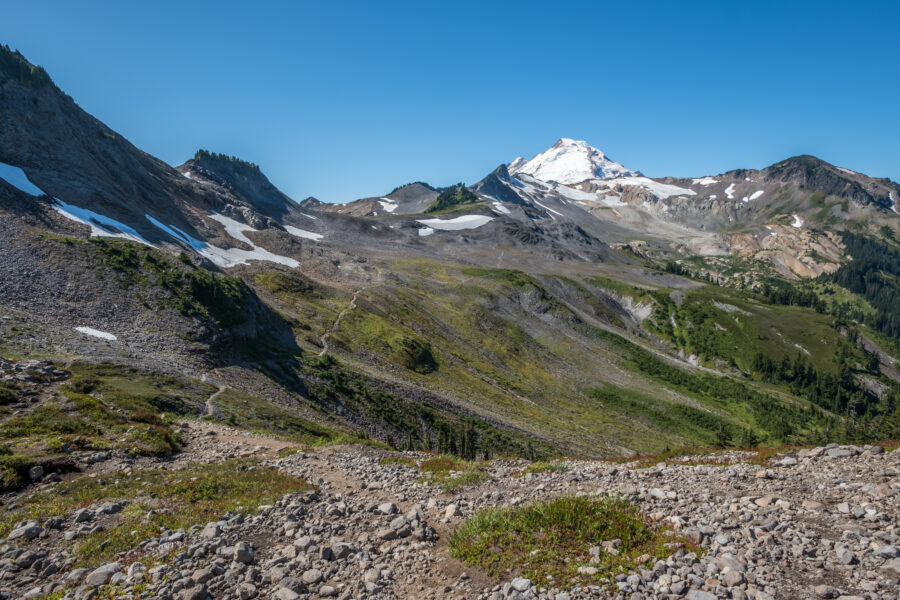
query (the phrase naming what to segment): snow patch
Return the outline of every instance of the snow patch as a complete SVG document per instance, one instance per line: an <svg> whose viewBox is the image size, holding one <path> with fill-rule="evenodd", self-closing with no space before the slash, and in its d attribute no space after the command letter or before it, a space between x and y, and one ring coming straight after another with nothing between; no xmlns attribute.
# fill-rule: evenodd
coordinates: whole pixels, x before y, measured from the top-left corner
<svg viewBox="0 0 900 600"><path fill-rule="evenodd" d="M89 336L111 341L116 341L117 337L110 333L99 330L89 327L76 327L75 330L79 332Z"/></svg>
<svg viewBox="0 0 900 600"><path fill-rule="evenodd" d="M224 249L194 238L173 225L166 225L148 214L144 216L155 226L188 246L218 266L225 268L248 264L248 260L256 260L273 262L294 268L300 265L297 260L274 254L258 246L247 238L243 232L256 230L227 217L213 213L210 217L224 225L227 233L232 237L252 246L253 250L245 250L236 248Z"/></svg>
<svg viewBox="0 0 900 600"><path fill-rule="evenodd" d="M758 190L750 195L748 199L752 201L760 197L764 194L764 190Z"/></svg>
<svg viewBox="0 0 900 600"><path fill-rule="evenodd" d="M797 214L793 215L794 220L791 226L795 228L799 228L803 226L803 221Z"/></svg>
<svg viewBox="0 0 900 600"><path fill-rule="evenodd" d="M889 199L890 199L892 203L891 207L894 212L898 214L900 214L900 210L898 210L896 200L894 197L893 191L889 191Z"/></svg>
<svg viewBox="0 0 900 600"><path fill-rule="evenodd" d="M734 199L735 184L731 183L725 191L725 194L728 199Z"/></svg>
<svg viewBox="0 0 900 600"><path fill-rule="evenodd" d="M91 230L91 237L105 237L126 239L154 247L151 243L146 240L134 229L120 222L101 214L54 199L52 206L53 210L71 220L88 226Z"/></svg>
<svg viewBox="0 0 900 600"><path fill-rule="evenodd" d="M719 182L717 179L709 177L698 178L692 179L692 183L695 185L709 186Z"/></svg>
<svg viewBox="0 0 900 600"><path fill-rule="evenodd" d="M495 201L492 205L494 210L505 215L510 215L511 211L500 203Z"/></svg>
<svg viewBox="0 0 900 600"><path fill-rule="evenodd" d="M429 227L423 227L425 228L418 229L418 233L419 237L424 237L432 235L435 231L435 230Z"/></svg>
<svg viewBox="0 0 900 600"><path fill-rule="evenodd" d="M682 188L674 185L661 183L645 177L639 176L634 177L607 179L597 182L604 185L608 188L612 188L618 185L627 186L638 186L643 187L653 193L657 198L664 199L673 196L692 196L697 194L694 191L686 188Z"/></svg>
<svg viewBox="0 0 900 600"><path fill-rule="evenodd" d="M324 236L321 234L301 229L296 227L285 225L284 228L287 232L294 236L315 241L321 240Z"/></svg>
<svg viewBox="0 0 900 600"><path fill-rule="evenodd" d="M839 170L845 173L853 175L857 175L858 173L854 171L845 168L839 167L835 167Z"/></svg>
<svg viewBox="0 0 900 600"><path fill-rule="evenodd" d="M42 190L32 183L22 169L2 162L0 162L0 177L14 187L27 194L37 197L46 195Z"/></svg>
<svg viewBox="0 0 900 600"><path fill-rule="evenodd" d="M493 220L493 217L478 215L466 215L458 217L444 220L435 218L431 219L416 220L427 227L439 230L461 230L478 228ZM420 230L420 235L423 235Z"/></svg>
<svg viewBox="0 0 900 600"><path fill-rule="evenodd" d="M393 201L388 198L384 197L378 200L380 204L381 204L385 211L389 213L393 213L399 205Z"/></svg>

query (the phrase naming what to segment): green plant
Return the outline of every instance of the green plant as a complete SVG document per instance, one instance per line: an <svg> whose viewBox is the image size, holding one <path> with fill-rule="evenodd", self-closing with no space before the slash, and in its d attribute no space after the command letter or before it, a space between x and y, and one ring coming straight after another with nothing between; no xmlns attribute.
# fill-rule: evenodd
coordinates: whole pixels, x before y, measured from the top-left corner
<svg viewBox="0 0 900 600"><path fill-rule="evenodd" d="M637 568L641 556L662 560L686 543L669 532L648 522L636 505L621 499L609 497L592 498L563 496L546 502L536 502L520 507L480 510L451 534L449 545L451 555L499 580L512 571L541 584L546 582L565 587L609 581L618 573ZM600 546L605 541L616 545L617 553L601 552L591 564L590 548ZM589 565L598 569L594 575L578 572L579 567Z"/></svg>

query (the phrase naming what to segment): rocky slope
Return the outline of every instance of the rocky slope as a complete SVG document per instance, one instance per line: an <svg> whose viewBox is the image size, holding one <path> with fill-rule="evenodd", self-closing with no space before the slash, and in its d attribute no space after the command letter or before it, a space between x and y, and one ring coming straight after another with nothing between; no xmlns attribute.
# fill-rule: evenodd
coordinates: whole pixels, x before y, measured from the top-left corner
<svg viewBox="0 0 900 600"><path fill-rule="evenodd" d="M72 452L68 473L32 471L35 482L26 492L5 499L11 522L0 563L0 591L5 597L46 598L130 597L195 599L216 598L518 598L565 599L588 598L795 599L835 598L894 599L900 573L900 534L897 530L900 454L877 447L832 446L799 450L762 460L752 452L731 452L634 463L563 461L547 472L530 472L528 461L495 461L479 466L483 481L448 492L422 478L420 468L431 456L347 446L301 451L278 459L283 442L196 422L181 425L188 443L174 461L136 460L122 453ZM594 540L596 548L580 547L584 583L561 587L550 581L533 581L518 575L524 564L510 564L508 575L496 580L450 556L447 543L453 531L482 510L521 506L565 495L603 497L610 494L629 499L653 522L670 528L699 548L689 552L674 545L663 559L638 558L635 567L595 581L591 557L615 551L617 540ZM79 558L77 547L100 535L114 536L131 521L127 514L147 510L153 500L123 492L132 478L148 478L157 464L176 474L198 464L218 465L244 456L264 457L257 469L269 469L316 484L249 511L238 509L176 529L162 529L123 547L113 560ZM90 504L29 520L23 511L30 498L42 498L91 478L107 489Z"/></svg>

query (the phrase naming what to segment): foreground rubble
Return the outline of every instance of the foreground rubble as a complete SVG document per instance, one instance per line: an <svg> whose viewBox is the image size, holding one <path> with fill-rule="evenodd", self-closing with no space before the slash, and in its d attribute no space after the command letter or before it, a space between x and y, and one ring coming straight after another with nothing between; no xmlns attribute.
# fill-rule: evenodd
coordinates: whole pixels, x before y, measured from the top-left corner
<svg viewBox="0 0 900 600"><path fill-rule="evenodd" d="M900 573L900 532L898 526L900 491L900 452L886 452L880 447L830 447L795 451L755 465L756 453L729 452L685 458L658 464L567 460L548 472L527 473L527 461L494 461L486 465L490 479L452 493L426 482L414 464L426 455L390 452L361 446L330 447L277 457L286 444L201 423L186 424L186 436L195 441L175 461L159 462L176 469L190 461L213 462L252 453L267 456L265 464L314 484L316 489L288 495L253 512L234 511L215 521L141 540L115 562L79 569L61 542L114 523L129 505L114 498L47 519L17 523L0 550L0 596L7 598L170 598L182 600L222 598L294 600L300 598L544 598L558 600L585 598L688 598L692 599L857 598L885 600L897 598ZM638 504L650 519L672 527L704 550L700 553L677 551L665 561L647 561L632 572L615 575L613 584L557 589L549 582L531 582L512 570L505 581L495 581L448 556L447 539L454 528L481 508L517 505L563 494L623 496ZM149 466L112 453L83 472L64 474L64 479ZM56 478L51 477L42 487L50 492ZM7 497L6 509L15 508L15 497Z"/></svg>

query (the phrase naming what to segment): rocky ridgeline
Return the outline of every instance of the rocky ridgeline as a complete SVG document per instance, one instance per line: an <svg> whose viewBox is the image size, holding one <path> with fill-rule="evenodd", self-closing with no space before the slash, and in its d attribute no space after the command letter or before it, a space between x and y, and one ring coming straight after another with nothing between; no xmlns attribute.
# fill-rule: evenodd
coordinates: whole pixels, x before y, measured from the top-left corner
<svg viewBox="0 0 900 600"><path fill-rule="evenodd" d="M24 521L10 533L0 552L0 597L40 598L56 591L64 598L171 598L181 600L272 598L278 600L317 598L448 598L572 600L582 598L794 599L799 598L896 600L900 581L900 452L885 452L879 447L828 446L779 456L763 466L748 463L751 453L731 452L687 458L690 464L660 463L652 466L594 461L565 461L566 471L522 474L526 461L494 461L488 465L491 480L450 494L424 481L415 466L381 462L387 456L421 459L423 455L394 453L358 446L326 448L278 458L270 451L267 464L316 484L318 490L288 495L251 513L232 512L213 522L143 540L116 561L93 569L73 568L74 559L60 549L60 542L107 526L127 506L112 500L40 522ZM556 589L547 582L531 581L512 571L506 581L497 582L449 557L445 543L451 531L480 508L512 506L563 494L625 496L639 505L650 519L670 525L704 550L698 553L679 550L664 561L645 560L635 571L616 575L613 585ZM249 446L264 454L275 447L257 444L266 438L241 435L223 428L192 424L190 433L202 440L184 453L207 463L241 454ZM616 551L616 542L611 539L589 550L593 556ZM113 457L92 467L128 467ZM591 574L596 560L580 568Z"/></svg>

